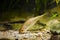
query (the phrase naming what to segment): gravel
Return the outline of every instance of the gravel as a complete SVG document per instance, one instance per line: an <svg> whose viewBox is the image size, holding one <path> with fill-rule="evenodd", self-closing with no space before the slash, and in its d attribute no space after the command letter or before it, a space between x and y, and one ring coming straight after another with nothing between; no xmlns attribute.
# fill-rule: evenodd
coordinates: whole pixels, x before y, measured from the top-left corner
<svg viewBox="0 0 60 40"><path fill-rule="evenodd" d="M12 40L49 40L51 38L51 34L49 32L45 31L41 32L43 31L40 32L40 31L36 33L34 32L29 32L29 31L25 33L21 34L20 35L18 31L11 30L7 30L9 31L0 31L0 39L5 38Z"/></svg>

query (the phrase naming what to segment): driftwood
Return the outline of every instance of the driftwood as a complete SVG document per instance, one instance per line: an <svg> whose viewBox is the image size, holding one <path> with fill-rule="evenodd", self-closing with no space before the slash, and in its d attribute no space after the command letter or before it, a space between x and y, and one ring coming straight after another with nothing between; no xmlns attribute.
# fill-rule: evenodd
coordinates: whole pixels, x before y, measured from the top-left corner
<svg viewBox="0 0 60 40"><path fill-rule="evenodd" d="M11 22L5 21L6 22L2 21L4 22L0 22L0 28L1 26L5 29L0 30L0 31L11 30L14 28L10 25L12 24L19 23L23 24L25 21L23 20L19 20L21 21L15 21Z"/></svg>

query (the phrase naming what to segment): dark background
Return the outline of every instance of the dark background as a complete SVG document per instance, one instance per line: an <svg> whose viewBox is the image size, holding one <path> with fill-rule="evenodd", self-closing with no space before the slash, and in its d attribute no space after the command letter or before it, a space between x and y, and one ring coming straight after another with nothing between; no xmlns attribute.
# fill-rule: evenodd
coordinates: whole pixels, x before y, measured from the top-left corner
<svg viewBox="0 0 60 40"><path fill-rule="evenodd" d="M39 1L33 0L0 0L0 19L1 17L0 21L2 19L3 20L11 18L11 15L18 15L19 16L23 13L21 12L28 12L28 14L33 14L34 12L35 16L43 14L45 10L51 9L55 7L56 7L56 2L54 1L53 3L52 0L47 0L45 5L45 1L43 0L37 0ZM16 14L14 13L10 13L11 12L16 12L17 10L17 13ZM25 13L22 14L24 15ZM19 13L18 14L18 12L19 12ZM8 12L9 12L9 13L8 13Z"/></svg>

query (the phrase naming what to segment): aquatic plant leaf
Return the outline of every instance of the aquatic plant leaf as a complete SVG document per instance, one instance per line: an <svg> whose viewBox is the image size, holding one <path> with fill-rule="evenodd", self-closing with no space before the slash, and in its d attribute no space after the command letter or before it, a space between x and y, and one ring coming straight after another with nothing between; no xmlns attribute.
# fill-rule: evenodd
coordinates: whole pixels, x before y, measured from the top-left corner
<svg viewBox="0 0 60 40"><path fill-rule="evenodd" d="M50 19L54 19L58 14L56 13L54 13Z"/></svg>
<svg viewBox="0 0 60 40"><path fill-rule="evenodd" d="M55 0L57 4L58 4L60 0Z"/></svg>

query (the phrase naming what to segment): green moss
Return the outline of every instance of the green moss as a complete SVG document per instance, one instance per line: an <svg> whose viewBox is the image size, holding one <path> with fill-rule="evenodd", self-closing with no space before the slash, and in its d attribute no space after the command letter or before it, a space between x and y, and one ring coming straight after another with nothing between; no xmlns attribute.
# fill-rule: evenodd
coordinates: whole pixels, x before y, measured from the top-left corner
<svg viewBox="0 0 60 40"><path fill-rule="evenodd" d="M15 30L19 30L22 26L22 24L18 23L14 23L16 24L12 24L13 29Z"/></svg>

